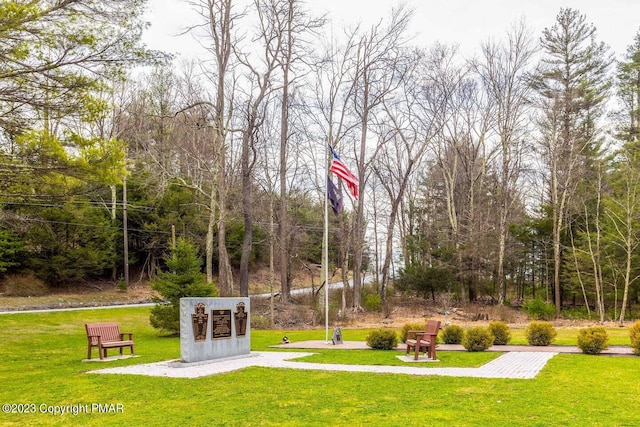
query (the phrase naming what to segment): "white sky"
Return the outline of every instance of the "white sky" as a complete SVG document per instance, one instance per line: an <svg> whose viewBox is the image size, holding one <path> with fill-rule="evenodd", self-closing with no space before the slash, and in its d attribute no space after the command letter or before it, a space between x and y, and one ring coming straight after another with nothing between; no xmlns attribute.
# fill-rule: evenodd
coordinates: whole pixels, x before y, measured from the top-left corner
<svg viewBox="0 0 640 427"><path fill-rule="evenodd" d="M571 7L586 15L587 21L596 25L598 40L610 45L619 59L640 29L640 0L409 0L405 3L414 8L415 12L412 22L412 32L418 35L416 42L427 48L437 41L449 44L459 44L461 53L467 56L477 53L480 42L490 37L501 38L512 24L524 17L535 38L539 38L543 29L552 26L561 7ZM176 36L187 26L195 23L197 18L188 4L180 0L149 0L147 19L153 24L143 39L150 48L164 50L185 58L197 56L200 51L198 43L190 35ZM307 0L308 8L319 15L326 12L333 23L334 29L361 22L367 26L387 16L391 8L398 5L400 1L390 0Z"/></svg>

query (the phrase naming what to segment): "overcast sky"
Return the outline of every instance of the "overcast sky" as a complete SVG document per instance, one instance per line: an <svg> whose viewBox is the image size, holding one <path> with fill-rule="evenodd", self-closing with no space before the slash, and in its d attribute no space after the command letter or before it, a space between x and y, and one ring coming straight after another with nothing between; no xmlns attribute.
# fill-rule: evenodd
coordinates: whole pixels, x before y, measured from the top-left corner
<svg viewBox="0 0 640 427"><path fill-rule="evenodd" d="M524 17L535 37L539 38L543 29L552 26L561 7L571 7L585 14L588 22L593 23L597 29L598 40L609 44L618 58L625 52L627 46L631 44L640 27L640 0L408 0L407 4L415 10L411 30L418 35L418 42L427 48L436 41L449 44L458 44L463 55L469 56L478 51L479 42L490 37L501 38L512 24ZM185 27L197 21L188 4L180 0L149 0L147 19L153 24L143 39L149 47L163 50L187 57L197 56L200 49L197 42L190 36L177 36ZM326 12L336 28L361 22L367 26L387 16L392 7L397 6L401 2L390 0L307 0L308 8L318 15Z"/></svg>

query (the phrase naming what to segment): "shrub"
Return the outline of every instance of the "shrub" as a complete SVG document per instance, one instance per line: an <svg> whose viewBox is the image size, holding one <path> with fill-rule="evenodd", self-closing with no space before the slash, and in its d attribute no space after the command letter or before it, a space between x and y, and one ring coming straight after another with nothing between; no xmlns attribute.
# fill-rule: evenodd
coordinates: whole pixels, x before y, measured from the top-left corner
<svg viewBox="0 0 640 427"><path fill-rule="evenodd" d="M451 270L439 267L431 267L413 264L407 266L399 271L399 277L395 284L400 291L414 291L418 295L422 295L426 297L435 293L443 291L454 282L455 276Z"/></svg>
<svg viewBox="0 0 640 427"><path fill-rule="evenodd" d="M581 307L575 307L567 308L562 310L562 317L566 319L575 320L594 319L598 317L596 313L592 312L590 314L587 310L586 305Z"/></svg>
<svg viewBox="0 0 640 427"><path fill-rule="evenodd" d="M506 323L499 321L494 321L489 324L488 328L494 337L494 345L507 345L511 338L511 332L509 327Z"/></svg>
<svg viewBox="0 0 640 427"><path fill-rule="evenodd" d="M488 328L481 326L468 328L462 341L462 344L468 352L475 352L484 351L493 345L494 338Z"/></svg>
<svg viewBox="0 0 640 427"><path fill-rule="evenodd" d="M48 286L42 280L38 278L32 272L22 273L9 275L5 280L5 296L24 297L32 297L45 295L48 290Z"/></svg>
<svg viewBox="0 0 640 427"><path fill-rule="evenodd" d="M378 293L369 293L364 296L364 307L366 311L371 312L379 312L382 307L382 299Z"/></svg>
<svg viewBox="0 0 640 427"><path fill-rule="evenodd" d="M117 282L117 286L118 290L122 292L126 292L128 289L127 283L123 277L120 277Z"/></svg>
<svg viewBox="0 0 640 427"><path fill-rule="evenodd" d="M609 338L604 327L590 327L579 331L577 340L579 349L580 348L584 354L598 354L608 348L608 344Z"/></svg>
<svg viewBox="0 0 640 427"><path fill-rule="evenodd" d="M640 321L637 321L631 326L630 331L630 336L631 346L633 350L633 354L640 355Z"/></svg>
<svg viewBox="0 0 640 427"><path fill-rule="evenodd" d="M550 344L555 340L557 333L553 326L550 322L540 321L533 321L526 327L525 332L526 337L530 345L537 346L546 346Z"/></svg>
<svg viewBox="0 0 640 427"><path fill-rule="evenodd" d="M377 330L369 333L366 339L367 345L373 349L382 350L392 350L396 348L398 343L398 338L396 332L393 330Z"/></svg>
<svg viewBox="0 0 640 427"><path fill-rule="evenodd" d="M462 341L464 335L464 331L461 326L455 325L447 325L442 331L442 338L445 344L460 344Z"/></svg>
<svg viewBox="0 0 640 427"><path fill-rule="evenodd" d="M513 308L506 305L500 306L495 307L494 312L494 317L499 320L508 323L512 323L516 321L516 317Z"/></svg>
<svg viewBox="0 0 640 427"><path fill-rule="evenodd" d="M400 342L405 343L407 338L408 332L409 331L424 331L425 329L425 324L421 323L407 323L402 326L402 327L400 331Z"/></svg>
<svg viewBox="0 0 640 427"><path fill-rule="evenodd" d="M260 330L267 330L272 328L271 321L269 317L268 316L260 315L254 315L256 314L252 315L250 320L251 324L251 329Z"/></svg>
<svg viewBox="0 0 640 427"><path fill-rule="evenodd" d="M555 307L553 304L545 302L541 298L537 298L527 302L523 307L528 316L532 320L549 320L553 318L555 314Z"/></svg>

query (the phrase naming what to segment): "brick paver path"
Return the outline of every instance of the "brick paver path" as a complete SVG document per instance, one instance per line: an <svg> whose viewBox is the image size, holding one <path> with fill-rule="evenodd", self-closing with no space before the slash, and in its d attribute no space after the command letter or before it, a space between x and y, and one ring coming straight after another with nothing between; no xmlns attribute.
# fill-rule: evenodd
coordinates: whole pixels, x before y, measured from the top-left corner
<svg viewBox="0 0 640 427"><path fill-rule="evenodd" d="M91 372L102 374L131 374L170 377L175 378L195 378L234 371L253 366L273 368L327 371L356 372L361 372L383 374L400 374L416 376L436 375L445 376L491 378L516 378L525 379L534 378L550 359L557 353L547 352L509 352L478 368L447 368L407 366L387 366L328 364L301 362L289 360L310 355L313 353L291 352L252 352L250 356L233 358L210 362L194 364L180 364L172 361L103 369Z"/></svg>

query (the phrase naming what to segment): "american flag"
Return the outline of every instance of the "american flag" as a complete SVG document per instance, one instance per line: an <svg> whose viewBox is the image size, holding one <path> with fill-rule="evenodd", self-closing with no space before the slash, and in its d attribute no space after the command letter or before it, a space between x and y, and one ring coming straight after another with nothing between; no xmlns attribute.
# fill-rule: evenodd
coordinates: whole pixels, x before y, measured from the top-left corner
<svg viewBox="0 0 640 427"><path fill-rule="evenodd" d="M358 199L359 191L359 180L343 163L340 158L331 145L328 145L332 153L332 159L329 170L345 182L349 191L356 200Z"/></svg>

